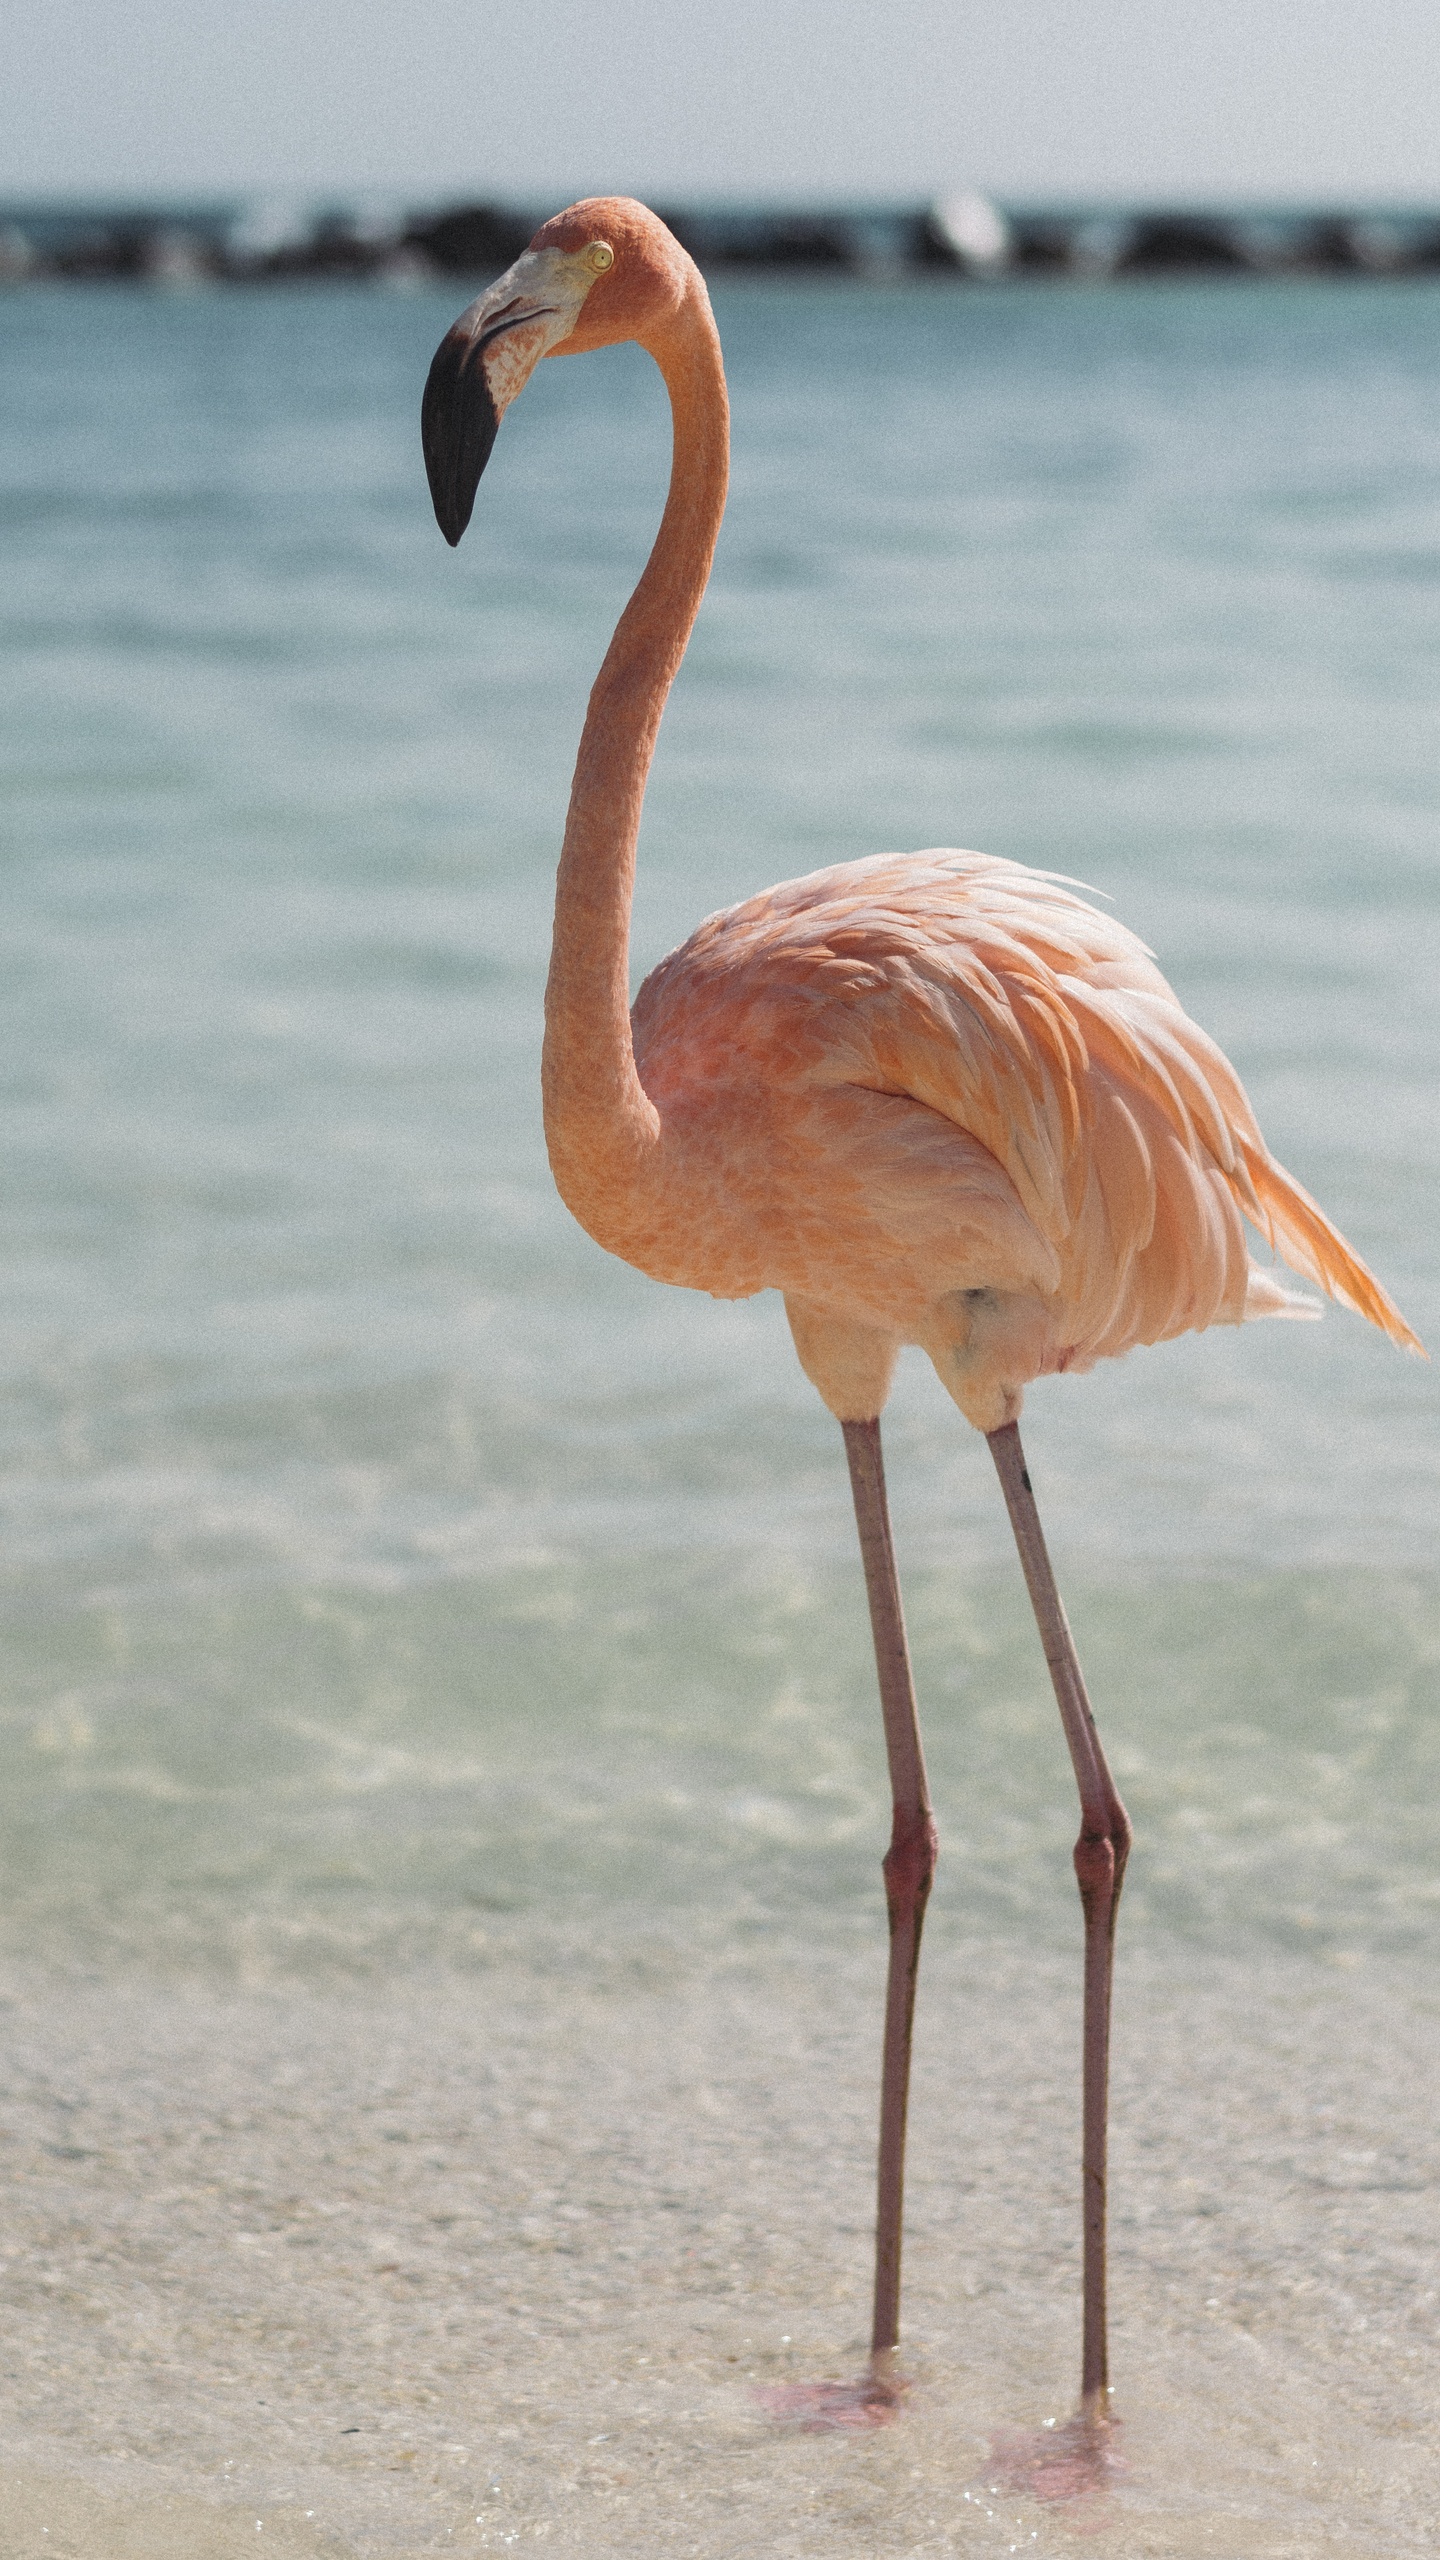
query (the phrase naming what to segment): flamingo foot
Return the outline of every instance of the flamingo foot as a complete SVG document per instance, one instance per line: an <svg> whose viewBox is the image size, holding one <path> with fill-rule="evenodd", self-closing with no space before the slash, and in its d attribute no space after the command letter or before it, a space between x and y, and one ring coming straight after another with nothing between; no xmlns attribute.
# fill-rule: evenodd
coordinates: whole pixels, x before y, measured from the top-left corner
<svg viewBox="0 0 1440 2560"><path fill-rule="evenodd" d="M754 2395L773 2425L800 2433L851 2432L878 2428L892 2423L899 2415L910 2383L887 2370L889 2356L877 2355L865 2373L853 2381L826 2381L758 2386Z"/></svg>
<svg viewBox="0 0 1440 2560"><path fill-rule="evenodd" d="M980 2477L988 2490L1031 2497L1044 2504L1073 2504L1106 2494L1129 2469L1118 2446L1119 2420L1082 2411L1071 2419L1038 2429L1001 2429L992 2436L990 2457Z"/></svg>

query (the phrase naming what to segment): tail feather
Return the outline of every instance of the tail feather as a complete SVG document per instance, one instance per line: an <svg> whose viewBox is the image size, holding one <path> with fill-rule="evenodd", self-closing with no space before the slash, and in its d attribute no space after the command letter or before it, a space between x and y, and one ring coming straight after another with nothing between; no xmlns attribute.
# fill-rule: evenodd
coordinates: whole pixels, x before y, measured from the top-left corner
<svg viewBox="0 0 1440 2560"><path fill-rule="evenodd" d="M1315 1281L1329 1296L1361 1314L1401 1346L1425 1357L1424 1347L1380 1283L1347 1244L1310 1195L1271 1158L1248 1146L1241 1149L1268 1239L1294 1269Z"/></svg>
<svg viewBox="0 0 1440 2560"><path fill-rule="evenodd" d="M1261 1269L1252 1262L1249 1266L1243 1320L1247 1322L1261 1317L1295 1320L1317 1320L1324 1314L1320 1300L1286 1289L1274 1272Z"/></svg>

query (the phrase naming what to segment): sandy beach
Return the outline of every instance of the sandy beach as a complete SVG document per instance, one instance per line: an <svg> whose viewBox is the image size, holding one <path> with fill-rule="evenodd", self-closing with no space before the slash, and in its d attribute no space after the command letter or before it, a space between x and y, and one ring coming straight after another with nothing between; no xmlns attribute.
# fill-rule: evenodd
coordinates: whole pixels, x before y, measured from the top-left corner
<svg viewBox="0 0 1440 2560"><path fill-rule="evenodd" d="M471 1973L361 1990L10 1981L4 2014L9 2434L0 2551L102 2560L254 2550L380 2556L547 2545L557 2553L875 2555L1064 2550L1091 2538L1116 2560L1420 2552L1435 2548L1436 1995L1368 1968L1132 1958L1123 1966L1116 2088L1114 2300L1124 2474L1107 2495L1053 2501L1005 2488L1007 2438L1068 2414L1077 2331L1073 1980L1063 1964L972 1941L930 1951L915 2114L903 2416L866 2436L796 2434L769 2422L757 2392L769 2383L857 2372L865 2327L877 1951L766 1942L741 1957L641 1939L636 1949L496 1947Z"/></svg>

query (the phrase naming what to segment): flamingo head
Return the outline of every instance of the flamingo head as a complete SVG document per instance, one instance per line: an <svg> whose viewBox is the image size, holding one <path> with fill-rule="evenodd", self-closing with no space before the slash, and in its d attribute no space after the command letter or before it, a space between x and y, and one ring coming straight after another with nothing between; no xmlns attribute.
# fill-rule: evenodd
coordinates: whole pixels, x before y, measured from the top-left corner
<svg viewBox="0 0 1440 2560"><path fill-rule="evenodd" d="M689 257L657 217L631 198L592 198L577 203L544 224L520 258L463 312L447 333L432 362L422 405L422 438L435 515L449 544L457 545L470 520L475 493L506 410L543 356L586 352L631 338L650 345L678 312L696 274Z"/></svg>

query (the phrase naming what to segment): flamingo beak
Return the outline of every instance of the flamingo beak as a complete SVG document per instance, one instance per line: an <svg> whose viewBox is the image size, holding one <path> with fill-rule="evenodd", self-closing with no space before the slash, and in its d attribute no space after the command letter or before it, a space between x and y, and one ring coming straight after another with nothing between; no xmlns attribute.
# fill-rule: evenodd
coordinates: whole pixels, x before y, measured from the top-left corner
<svg viewBox="0 0 1440 2560"><path fill-rule="evenodd" d="M537 362L570 335L594 276L577 258L554 248L528 251L461 315L443 339L431 365L422 404L422 442L436 519L449 545L457 545L469 523L479 480L491 453L503 413L527 382Z"/></svg>

